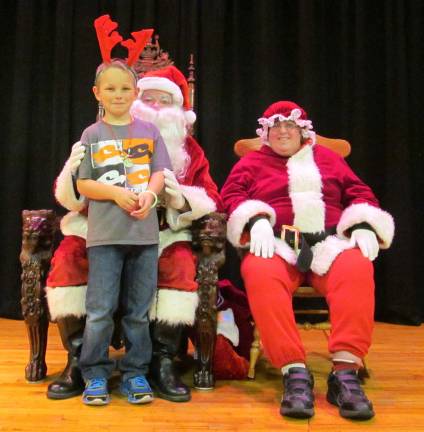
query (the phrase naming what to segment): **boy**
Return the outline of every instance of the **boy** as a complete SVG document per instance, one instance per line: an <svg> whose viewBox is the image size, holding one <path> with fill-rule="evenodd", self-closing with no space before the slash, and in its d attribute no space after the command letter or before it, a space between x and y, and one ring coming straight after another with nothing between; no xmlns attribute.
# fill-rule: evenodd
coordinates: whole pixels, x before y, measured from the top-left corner
<svg viewBox="0 0 424 432"><path fill-rule="evenodd" d="M104 109L104 117L83 132L81 142L87 146L86 155L79 169L77 184L78 191L89 199L87 244L89 264L89 277L86 300L87 317L80 362L81 371L86 385L83 395L83 403L90 405L106 405L110 400L107 383L115 364L109 359L108 351L113 329L113 314L120 300L123 310L122 324L126 352L119 365L122 375L121 392L126 395L130 403L139 404L151 402L154 397L145 376L151 356L151 344L149 333L148 312L157 284L158 240L159 235L156 211L149 211L157 204L157 194L162 190L164 182L163 169L172 167L159 131L151 124L131 117L129 110L137 95L136 74L127 64L119 60L113 60L109 63L102 63L97 70L93 93Z"/></svg>

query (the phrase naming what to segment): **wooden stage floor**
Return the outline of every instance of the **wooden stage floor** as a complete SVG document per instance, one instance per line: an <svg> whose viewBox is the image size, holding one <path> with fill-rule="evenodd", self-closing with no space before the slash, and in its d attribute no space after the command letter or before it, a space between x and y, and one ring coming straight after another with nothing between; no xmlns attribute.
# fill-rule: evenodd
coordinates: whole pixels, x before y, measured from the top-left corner
<svg viewBox="0 0 424 432"><path fill-rule="evenodd" d="M401 326L377 323L374 338L374 344L366 361L371 375L365 386L368 395L375 405L376 418L365 422L354 422L340 418L337 409L325 401L326 379L330 364L326 355L326 336L324 332L316 330L302 332L308 354L308 363L315 376L316 412L311 420L299 420L282 418L279 414L279 402L281 395L281 378L279 372L261 360L258 366L258 375L256 381L218 381L215 390L208 392L193 391L192 402L177 404L158 399L148 406L131 406L119 393L117 387L113 388L111 405L104 407L88 407L83 405L79 397L61 401L49 401L45 395L48 383L63 369L65 362L65 354L55 325L50 326L47 358L48 378L43 382L30 384L25 381L24 368L28 358L26 331L23 321L0 319L0 431L62 432L73 431L83 432L88 431L144 431L148 432L165 431L310 431L314 432L357 431L424 431L424 326L418 327ZM190 383L192 374L186 373L185 380Z"/></svg>

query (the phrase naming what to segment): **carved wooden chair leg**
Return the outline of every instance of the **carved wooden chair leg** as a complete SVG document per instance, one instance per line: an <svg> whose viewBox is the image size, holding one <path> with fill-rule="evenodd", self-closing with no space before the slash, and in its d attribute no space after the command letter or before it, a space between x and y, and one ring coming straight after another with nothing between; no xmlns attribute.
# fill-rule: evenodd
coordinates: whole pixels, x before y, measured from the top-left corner
<svg viewBox="0 0 424 432"><path fill-rule="evenodd" d="M255 369L257 361L259 358L261 353L260 340L259 332L255 324L254 329L254 339L253 339L250 351L250 360L249 365L248 378L253 379L255 378Z"/></svg>
<svg viewBox="0 0 424 432"><path fill-rule="evenodd" d="M198 256L197 275L199 302L196 313L195 326L195 348L197 356L193 380L195 388L205 390L212 389L215 383L213 373L213 361L216 339L217 317L216 302L217 296L218 271L225 261L224 247L226 226L224 214L214 212L193 223L192 229L193 241L192 245Z"/></svg>
<svg viewBox="0 0 424 432"><path fill-rule="evenodd" d="M56 228L56 216L52 210L43 210L31 211L25 210L22 212L23 226L22 247L20 257L22 268L21 308L28 334L30 349L30 358L25 370L26 379L31 382L39 381L46 377L47 369L45 359L49 321L44 289L53 249L53 241Z"/></svg>
<svg viewBox="0 0 424 432"><path fill-rule="evenodd" d="M199 303L196 315L195 329L196 337L195 347L197 356L194 374L194 387L203 390L209 390L214 387L213 364L213 357L215 348L217 323L216 308L216 281L210 279L203 279L199 286ZM198 267L198 274L206 275L208 264L201 262Z"/></svg>
<svg viewBox="0 0 424 432"><path fill-rule="evenodd" d="M25 368L25 377L28 382L35 382L45 379L47 372L47 366L45 360L49 322L46 302L42 297L43 289L43 285L36 283L42 288L35 287L25 282L26 277L25 273L31 273L35 266L23 266L23 284L21 305L24 319L27 329L30 350L29 355L29 361Z"/></svg>

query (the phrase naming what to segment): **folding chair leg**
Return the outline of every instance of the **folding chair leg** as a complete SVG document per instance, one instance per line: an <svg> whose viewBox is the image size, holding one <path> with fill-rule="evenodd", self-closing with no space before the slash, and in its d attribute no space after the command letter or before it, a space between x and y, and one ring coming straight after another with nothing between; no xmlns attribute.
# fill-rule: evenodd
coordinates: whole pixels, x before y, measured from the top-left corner
<svg viewBox="0 0 424 432"><path fill-rule="evenodd" d="M261 354L260 339L259 333L255 324L254 331L254 338L251 346L250 353L250 361L249 365L248 378L253 379L255 378L255 368L257 361Z"/></svg>

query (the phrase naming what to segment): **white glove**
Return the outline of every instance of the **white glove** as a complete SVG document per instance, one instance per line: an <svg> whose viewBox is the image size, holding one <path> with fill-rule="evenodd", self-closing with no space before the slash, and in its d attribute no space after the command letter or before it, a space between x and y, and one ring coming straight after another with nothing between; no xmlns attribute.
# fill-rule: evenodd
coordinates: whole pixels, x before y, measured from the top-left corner
<svg viewBox="0 0 424 432"><path fill-rule="evenodd" d="M79 141L74 144L73 144L72 148L71 153L66 163L67 163L70 169L72 174L75 174L85 154L85 146Z"/></svg>
<svg viewBox="0 0 424 432"><path fill-rule="evenodd" d="M365 257L372 261L378 256L379 248L378 241L376 235L373 231L366 229L357 229L352 232L350 241L352 246L358 246L362 253L364 257Z"/></svg>
<svg viewBox="0 0 424 432"><path fill-rule="evenodd" d="M181 187L173 172L168 169L164 169L165 185L165 191L169 196L168 204L174 209L179 210L183 208L186 201L184 197L182 192Z"/></svg>
<svg viewBox="0 0 424 432"><path fill-rule="evenodd" d="M250 231L250 252L255 254L255 256L261 256L264 258L270 258L273 256L275 248L275 240L273 230L269 221L265 218L256 221L253 225Z"/></svg>

